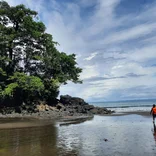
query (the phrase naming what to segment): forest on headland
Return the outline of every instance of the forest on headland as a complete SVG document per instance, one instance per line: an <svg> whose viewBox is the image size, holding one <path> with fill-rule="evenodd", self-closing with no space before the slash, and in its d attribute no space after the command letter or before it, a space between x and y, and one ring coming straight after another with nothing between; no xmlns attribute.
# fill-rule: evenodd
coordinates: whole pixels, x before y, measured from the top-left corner
<svg viewBox="0 0 156 156"><path fill-rule="evenodd" d="M39 20L37 12L30 9L23 5L11 6L5 1L0 1L0 106L19 106L23 104L30 105L34 105L44 101L46 103L50 105L55 101L59 93L59 89L60 85L68 84L66 83L69 81L76 83L82 83L79 77L82 69L78 67L76 60L76 55L74 54L67 55L65 52L60 52L56 47L58 43L54 41L51 34L46 33L46 27L44 23Z"/></svg>

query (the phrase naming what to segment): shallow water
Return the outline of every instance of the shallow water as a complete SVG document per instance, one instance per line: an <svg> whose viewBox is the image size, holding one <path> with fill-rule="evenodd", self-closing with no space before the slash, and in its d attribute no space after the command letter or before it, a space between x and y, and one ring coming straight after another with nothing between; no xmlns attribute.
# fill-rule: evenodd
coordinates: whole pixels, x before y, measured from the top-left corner
<svg viewBox="0 0 156 156"><path fill-rule="evenodd" d="M156 156L156 131L154 135L153 123L151 118L149 118L137 115L127 115L125 116L95 116L93 120L87 121L83 123L70 125L66 126L60 126L59 123L54 123L50 121L39 121L35 120L31 121L24 121L23 123L27 124L27 127L31 122L30 127L3 129L0 130L0 156L54 156L56 155L61 156L107 156L111 155L116 156L139 156L137 155L146 156ZM5 120L3 124L9 122ZM33 128L32 124L33 122L35 126ZM20 123L22 121L17 121Z"/></svg>
<svg viewBox="0 0 156 156"><path fill-rule="evenodd" d="M12 125L13 128L5 129L1 129L0 132L0 156L47 156L56 155L56 139L57 135L56 128L53 123L49 122L35 120L17 119L16 120L12 119L10 123L10 118L9 121L7 120L0 120L0 124L1 122L4 127L5 122L8 127L8 123ZM21 125L21 128L15 128L12 124L16 124L16 126L20 127Z"/></svg>
<svg viewBox="0 0 156 156"><path fill-rule="evenodd" d="M61 141L57 143L61 146L67 145L64 148L65 151L74 151L75 155L86 156L102 156L106 155L107 156L111 155L116 156L123 156L127 155L132 156L139 156L137 155L146 156L156 156L156 143L153 134L153 125L150 118L146 118L138 115L129 115L125 116L104 117L96 116L93 121L88 121L84 123L77 125L71 125L67 127L63 127L59 129L58 133L58 137ZM105 141L106 138L109 141Z"/></svg>

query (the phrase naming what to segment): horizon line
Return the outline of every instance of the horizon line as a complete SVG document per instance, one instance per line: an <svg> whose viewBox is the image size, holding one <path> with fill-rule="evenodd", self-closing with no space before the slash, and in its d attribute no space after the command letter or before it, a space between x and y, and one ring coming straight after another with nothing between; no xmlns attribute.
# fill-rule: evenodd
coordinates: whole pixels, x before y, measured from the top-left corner
<svg viewBox="0 0 156 156"><path fill-rule="evenodd" d="M154 99L135 99L121 100L116 100L108 101L110 100L106 101L86 101L89 103L93 103L94 102L98 103L107 102L121 102L134 101L142 101L146 100L144 101L152 100L156 100L156 98Z"/></svg>

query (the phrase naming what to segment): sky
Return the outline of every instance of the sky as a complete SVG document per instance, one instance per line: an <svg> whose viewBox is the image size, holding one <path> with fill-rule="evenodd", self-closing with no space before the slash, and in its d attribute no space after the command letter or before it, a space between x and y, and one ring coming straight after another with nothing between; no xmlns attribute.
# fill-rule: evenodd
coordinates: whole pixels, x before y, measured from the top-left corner
<svg viewBox="0 0 156 156"><path fill-rule="evenodd" d="M46 26L47 32L53 35L53 39L59 43L58 50L62 52L66 52L68 54L75 53L76 55L78 66L84 69L79 78L83 80L83 84L74 84L70 82L66 85L60 86L60 94L65 95L67 94L76 97L80 97L89 102L102 101L111 101L145 99L152 99L156 98L156 0L5 0L11 5L25 4L28 7L39 12L38 13L39 18Z"/></svg>

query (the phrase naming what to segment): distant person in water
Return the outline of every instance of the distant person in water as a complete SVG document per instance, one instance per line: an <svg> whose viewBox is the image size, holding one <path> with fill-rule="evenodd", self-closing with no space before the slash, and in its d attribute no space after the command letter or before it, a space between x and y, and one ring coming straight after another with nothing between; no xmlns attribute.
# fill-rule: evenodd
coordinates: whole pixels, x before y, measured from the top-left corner
<svg viewBox="0 0 156 156"><path fill-rule="evenodd" d="M156 108L154 103L150 113L151 114L153 115L153 122L155 122L156 114Z"/></svg>

